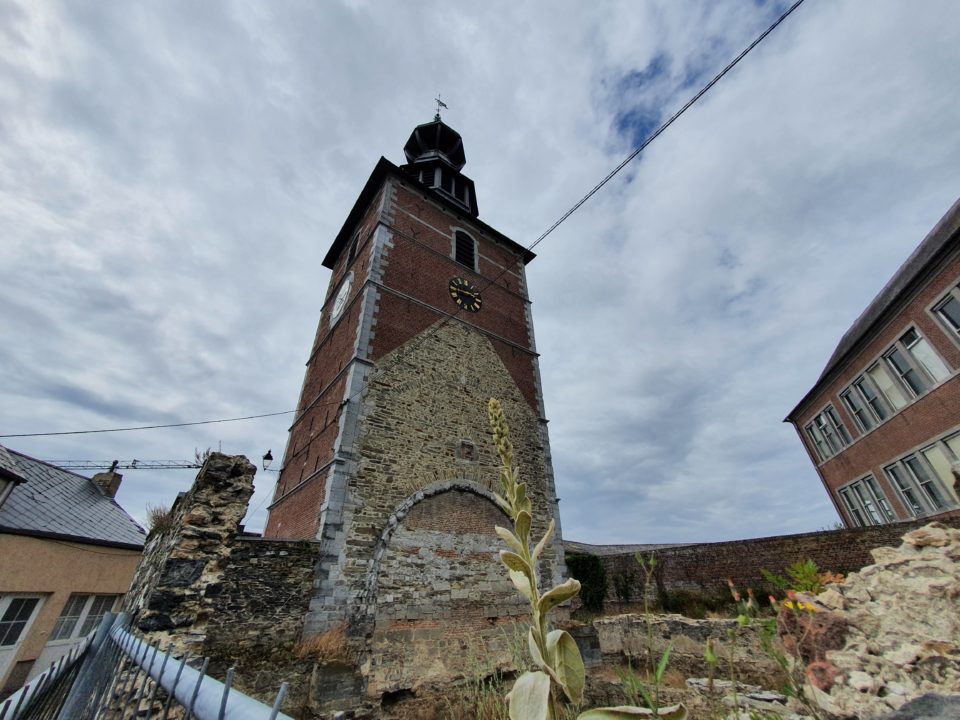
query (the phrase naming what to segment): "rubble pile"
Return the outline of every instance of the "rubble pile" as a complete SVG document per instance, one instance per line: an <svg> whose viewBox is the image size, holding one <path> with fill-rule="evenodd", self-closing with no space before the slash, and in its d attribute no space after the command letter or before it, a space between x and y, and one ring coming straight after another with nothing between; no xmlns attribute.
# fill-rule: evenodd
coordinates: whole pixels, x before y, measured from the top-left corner
<svg viewBox="0 0 960 720"><path fill-rule="evenodd" d="M877 548L871 552L876 563L850 575L844 584L832 585L813 599L817 612L810 614L810 626L788 628L783 639L786 646L794 642L805 662L809 694L827 714L837 717L878 717L899 709L907 702L928 693L960 694L960 531L935 522L906 534L899 548Z"/></svg>

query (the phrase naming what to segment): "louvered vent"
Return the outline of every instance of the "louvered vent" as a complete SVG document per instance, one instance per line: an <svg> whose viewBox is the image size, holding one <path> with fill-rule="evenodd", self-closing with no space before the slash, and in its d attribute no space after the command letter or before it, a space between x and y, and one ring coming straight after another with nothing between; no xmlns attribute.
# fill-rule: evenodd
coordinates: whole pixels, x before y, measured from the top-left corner
<svg viewBox="0 0 960 720"><path fill-rule="evenodd" d="M474 240L470 236L465 233L458 231L455 236L455 258L458 263L472 270L476 269L475 261L476 257Z"/></svg>

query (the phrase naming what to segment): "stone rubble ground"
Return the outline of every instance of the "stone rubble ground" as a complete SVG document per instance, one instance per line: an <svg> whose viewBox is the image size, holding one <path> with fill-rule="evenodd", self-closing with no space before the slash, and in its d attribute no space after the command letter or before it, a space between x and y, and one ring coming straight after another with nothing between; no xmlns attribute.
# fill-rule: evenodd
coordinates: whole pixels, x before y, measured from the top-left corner
<svg viewBox="0 0 960 720"><path fill-rule="evenodd" d="M899 548L877 548L871 552L876 563L850 575L842 585L833 585L812 600L818 609L817 615L836 618L847 625L843 649L826 650L817 668L808 667L808 690L818 705L831 716L843 718L876 718L897 710L910 701L930 693L960 694L960 530L933 523L906 534Z"/></svg>

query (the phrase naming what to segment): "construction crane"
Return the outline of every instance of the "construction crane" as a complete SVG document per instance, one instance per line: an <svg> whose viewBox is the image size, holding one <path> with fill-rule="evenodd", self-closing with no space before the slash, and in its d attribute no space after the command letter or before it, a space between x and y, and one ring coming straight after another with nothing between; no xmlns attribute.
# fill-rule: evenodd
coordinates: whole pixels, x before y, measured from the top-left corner
<svg viewBox="0 0 960 720"><path fill-rule="evenodd" d="M194 461L160 460L142 460L135 459L128 461L60 460L44 461L61 469L78 470L110 470L125 469L148 470L187 469L199 469L202 465Z"/></svg>

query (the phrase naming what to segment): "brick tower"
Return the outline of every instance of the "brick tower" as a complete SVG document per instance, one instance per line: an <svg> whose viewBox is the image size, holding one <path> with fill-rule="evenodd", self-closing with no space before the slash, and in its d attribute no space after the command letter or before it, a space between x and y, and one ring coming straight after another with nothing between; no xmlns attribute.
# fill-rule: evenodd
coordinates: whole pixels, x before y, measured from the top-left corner
<svg viewBox="0 0 960 720"><path fill-rule="evenodd" d="M525 610L495 557L500 546L492 526L509 524L490 498L499 485L497 458L485 415L488 397L500 397L510 424L517 460L534 500L539 533L553 517L559 531L539 570L547 583L560 581L563 569L559 522L525 271L534 254L479 219L474 182L461 172L465 162L462 139L438 117L415 128L404 148L407 164L398 166L381 157L323 261L331 276L264 536L318 540L324 545L316 595L305 623L308 636L348 621L352 639L365 642L372 653L361 674L371 696L402 689L427 676L440 679L457 670L453 650L465 633L491 644L499 623Z"/></svg>

